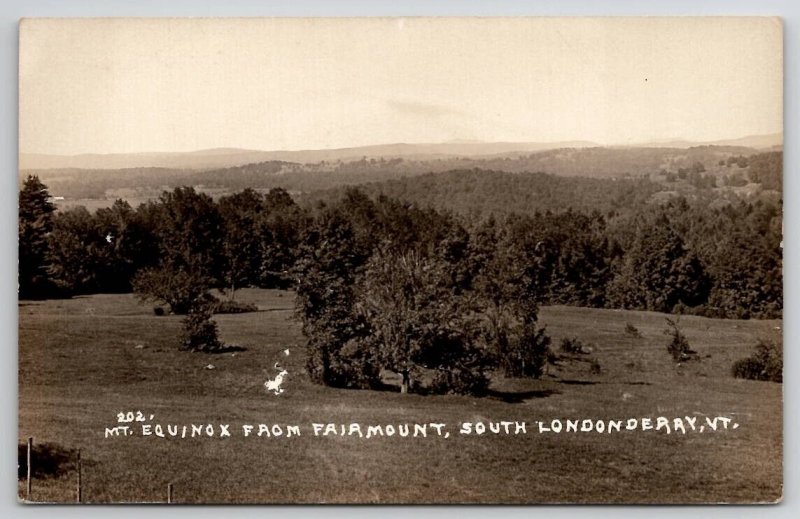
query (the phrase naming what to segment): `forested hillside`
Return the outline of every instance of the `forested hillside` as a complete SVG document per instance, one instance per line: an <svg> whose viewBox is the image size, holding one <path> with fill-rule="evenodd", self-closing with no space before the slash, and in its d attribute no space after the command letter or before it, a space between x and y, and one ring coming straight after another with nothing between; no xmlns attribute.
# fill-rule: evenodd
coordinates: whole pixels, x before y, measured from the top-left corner
<svg viewBox="0 0 800 519"><path fill-rule="evenodd" d="M646 179L621 179L617 180L558 176L542 173L521 174L474 169L450 171L360 185L363 191L373 197L383 195L417 205L454 211L459 213L477 215L520 213L525 214L548 211L560 212L569 209L580 211L599 211L604 214L644 206L654 193L665 191L666 187ZM338 188L328 191L319 191L300 198L305 202L312 203L339 198L346 188Z"/></svg>
<svg viewBox="0 0 800 519"><path fill-rule="evenodd" d="M324 161L306 164L278 161L262 162L233 167L199 170L193 169L138 168L108 170L104 169L49 169L21 171L21 181L28 174L36 175L49 186L53 195L70 199L113 199L135 195L146 198L156 198L162 189L186 185L230 193L247 188L265 190L280 187L294 193L307 193L344 186L399 179L434 173L476 169L514 173L545 173L561 176L616 179L645 177L663 180L673 180L692 172L704 172L717 183L729 178L735 183L747 182L748 158L758 154L756 150L742 147L705 146L685 149L677 148L570 148L524 154L512 153L491 157L473 158L363 158L359 160ZM755 160L753 167L770 169L769 162ZM766 185L774 190L774 174ZM759 180L763 175L759 170L755 174ZM781 152L772 152L779 157Z"/></svg>

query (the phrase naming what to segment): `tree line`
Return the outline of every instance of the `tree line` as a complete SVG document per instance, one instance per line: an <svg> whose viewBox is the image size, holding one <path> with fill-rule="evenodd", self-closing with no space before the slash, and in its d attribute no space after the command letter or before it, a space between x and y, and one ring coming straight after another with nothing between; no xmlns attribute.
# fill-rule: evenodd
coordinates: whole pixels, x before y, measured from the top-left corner
<svg viewBox="0 0 800 519"><path fill-rule="evenodd" d="M549 355L549 339L538 323L538 308L545 304L637 309L725 317L780 317L782 309L781 203L737 199L716 205L683 197L624 213L572 210L501 214L473 218L445 210L415 205L382 195L371 197L358 188L349 188L337 199L302 208L281 188L262 194L249 189L216 200L189 187L179 187L135 209L122 200L91 213L81 206L55 212L46 187L35 177L27 178L20 193L19 234L19 298L58 297L97 292L135 292L185 316L181 346L190 350L212 351L221 347L210 316L221 307L210 291L216 288L232 300L240 287L294 288L298 315L308 342L308 372L316 382L341 387L376 387L383 369L399 374L404 390L479 393L487 388L489 371L499 367L512 376L540 376Z"/></svg>

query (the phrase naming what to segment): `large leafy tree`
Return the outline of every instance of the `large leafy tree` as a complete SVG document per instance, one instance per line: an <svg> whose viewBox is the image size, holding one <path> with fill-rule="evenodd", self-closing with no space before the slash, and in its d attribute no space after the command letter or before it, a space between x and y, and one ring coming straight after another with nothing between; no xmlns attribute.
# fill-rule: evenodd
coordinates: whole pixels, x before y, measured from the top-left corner
<svg viewBox="0 0 800 519"><path fill-rule="evenodd" d="M136 272L141 268L153 265L158 256L152 252L155 245L152 236L142 224L136 212L124 200L118 200L109 208L99 208L93 216L82 206L70 208L55 215L52 232L49 236L49 265L48 272L52 280L64 294L95 292L122 292L131 290L131 282Z"/></svg>
<svg viewBox="0 0 800 519"><path fill-rule="evenodd" d="M543 372L549 350L549 340L543 328L537 326L539 304L543 299L550 282L553 262L556 254L545 240L537 240L530 218L511 220L502 226L492 219L477 229L471 244L471 259L474 271L474 290L482 304L482 311L489 323L486 332L488 343L492 344L496 358L507 376L539 377Z"/></svg>
<svg viewBox="0 0 800 519"><path fill-rule="evenodd" d="M19 214L18 229L19 251L19 294L20 298L42 297L48 294L49 283L47 272L48 236L52 229L52 214L55 208L51 201L47 188L37 177L28 175L19 194Z"/></svg>
<svg viewBox="0 0 800 519"><path fill-rule="evenodd" d="M402 376L401 391L406 393L414 383L413 377L422 369L433 370L432 389L439 392L480 393L488 386L487 370L491 367L492 358L481 340L482 328L474 298L459 292L450 273L452 266L438 256L424 257L417 253L398 253L389 246L380 248L369 261L359 293L359 311L363 313L372 333L367 339L383 367Z"/></svg>
<svg viewBox="0 0 800 519"><path fill-rule="evenodd" d="M49 236L48 271L49 276L62 293L69 294L98 291L106 288L99 281L102 277L102 270L114 264L114 259L106 252L111 247L101 235L93 215L82 205L58 213L53 220L53 229Z"/></svg>
<svg viewBox="0 0 800 519"><path fill-rule="evenodd" d="M161 255L161 262L164 267L171 270L183 269L213 281L219 279L224 259L222 240L224 230L223 221L215 204L209 195L197 192L191 187L179 187L170 192L164 192L160 198L161 219L157 230Z"/></svg>
<svg viewBox="0 0 800 519"><path fill-rule="evenodd" d="M229 293L229 297L233 299L236 288L251 285L257 282L261 265L259 222L264 212L264 201L260 194L251 189L245 190L220 199L218 205L220 213L224 223L224 230L222 241L224 256L224 263L222 267L222 280Z"/></svg>
<svg viewBox="0 0 800 519"><path fill-rule="evenodd" d="M700 259L693 251L689 250L682 239L671 227L667 218L661 217L651 225L641 227L631 249L626 254L621 269L611 285L609 297L612 303L627 308L643 309L662 312L671 312L679 304L691 307L703 304L707 301L711 285L711 281Z"/></svg>
<svg viewBox="0 0 800 519"><path fill-rule="evenodd" d="M168 304L174 313L186 313L202 301L203 297L222 275L224 259L222 240L223 221L215 204L209 196L196 192L192 187L180 187L171 192L165 192L153 210L158 212L155 232L159 246L160 263L152 268L141 270L133 281L134 290L144 299L152 299Z"/></svg>
<svg viewBox="0 0 800 519"><path fill-rule="evenodd" d="M269 191L264 198L264 211L259 220L257 234L260 247L260 264L258 270L258 282L259 286L271 288L288 288L293 282L291 271L296 259L303 234L309 224L309 218L305 211L296 204L288 192L280 188L276 188Z"/></svg>
<svg viewBox="0 0 800 519"><path fill-rule="evenodd" d="M720 247L726 253L715 259L715 282L709 298L708 307L715 313L737 318L764 317L780 316L783 307L782 268L781 250L779 237L774 235L754 236L748 233L736 232L727 237Z"/></svg>
<svg viewBox="0 0 800 519"><path fill-rule="evenodd" d="M356 298L355 285L370 254L370 250L358 239L352 224L342 211L335 209L325 209L309 230L299 250L298 260L295 269L297 280L296 311L302 322L302 329L308 340L307 368L312 379L321 384L340 387L371 387L378 383L379 367L363 340L370 332L366 322L356 311Z"/></svg>
<svg viewBox="0 0 800 519"><path fill-rule="evenodd" d="M115 201L111 208L99 208L95 214L95 225L102 239L103 264L98 273L98 285L105 291L123 292L131 290L132 279L139 270L156 265L159 257L158 246L154 230L156 225L147 218L148 206L144 205L137 210L133 210L128 202L120 199Z"/></svg>

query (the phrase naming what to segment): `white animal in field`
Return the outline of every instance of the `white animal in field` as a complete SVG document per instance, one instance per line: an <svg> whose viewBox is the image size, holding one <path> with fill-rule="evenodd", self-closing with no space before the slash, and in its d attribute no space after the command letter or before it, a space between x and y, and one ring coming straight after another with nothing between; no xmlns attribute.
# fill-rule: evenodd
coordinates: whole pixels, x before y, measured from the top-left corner
<svg viewBox="0 0 800 519"><path fill-rule="evenodd" d="M288 371L280 368L277 361L274 366L279 372L275 378L270 380L267 380L264 385L268 391L273 391L276 396L284 392L284 389L281 387L283 383L284 379L288 374Z"/></svg>

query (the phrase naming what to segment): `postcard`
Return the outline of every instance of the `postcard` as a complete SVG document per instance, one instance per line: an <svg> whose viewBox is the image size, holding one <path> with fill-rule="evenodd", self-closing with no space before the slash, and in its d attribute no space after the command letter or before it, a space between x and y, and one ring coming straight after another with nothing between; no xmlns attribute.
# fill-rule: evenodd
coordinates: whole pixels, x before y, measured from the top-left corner
<svg viewBox="0 0 800 519"><path fill-rule="evenodd" d="M781 19L764 17L410 18L166 18L22 19L19 28L19 366L18 497L24 503L437 504L622 504L777 503L783 496L783 190L783 31Z"/></svg>

